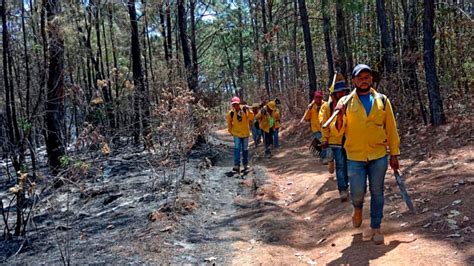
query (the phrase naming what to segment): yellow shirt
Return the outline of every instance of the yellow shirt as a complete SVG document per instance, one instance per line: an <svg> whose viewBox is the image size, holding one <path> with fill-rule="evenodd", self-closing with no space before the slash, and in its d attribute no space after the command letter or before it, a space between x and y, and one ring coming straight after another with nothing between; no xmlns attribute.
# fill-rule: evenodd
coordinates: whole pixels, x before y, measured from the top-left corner
<svg viewBox="0 0 474 266"><path fill-rule="evenodd" d="M255 116L255 117L259 123L259 126L264 132L269 133L270 131L270 115L268 111L267 110L264 116L261 111ZM273 127L274 129L276 125L276 115L277 117L276 110L272 112L272 118L275 119L275 123Z"/></svg>
<svg viewBox="0 0 474 266"><path fill-rule="evenodd" d="M241 109L241 121L239 121L238 116L238 112L234 109L233 109L228 112L226 117L227 121L228 129L229 133L233 135L235 137L241 138L245 138L250 136L250 132L251 126L253 122L254 116L252 111L248 110L244 111L245 110ZM233 116L231 116L232 111L233 112Z"/></svg>
<svg viewBox="0 0 474 266"><path fill-rule="evenodd" d="M281 127L281 123L280 118L281 120L281 115L279 109L277 109L274 111L274 115L275 123L274 128L277 129Z"/></svg>
<svg viewBox="0 0 474 266"><path fill-rule="evenodd" d="M339 135L332 130L331 131L329 126L325 128L321 128L322 136L321 142L328 142L328 144L337 145L341 145L342 143L343 135ZM331 99L327 102L323 103L320 110L319 115L319 119L322 126L328 119L329 119L332 114L331 111L330 106L332 103L332 99Z"/></svg>
<svg viewBox="0 0 474 266"><path fill-rule="evenodd" d="M381 97L377 97L377 92L372 88L370 92L374 98L374 102L368 117L365 109L356 93L346 106L346 112L343 117L343 125L339 131L336 127L336 118L331 124L330 130L334 132L337 136L345 135L346 141L344 146L349 160L358 161L366 161L375 160L381 158L387 154L387 146L390 150L390 155L399 155L400 151L399 147L400 141L397 129L396 123L391 104L387 97L385 101L385 107ZM345 97L339 100L341 104Z"/></svg>
<svg viewBox="0 0 474 266"><path fill-rule="evenodd" d="M319 114L321 106L316 105L318 104L313 104L311 108L306 114L304 118L304 120L312 122L311 123L311 129L313 133L322 131L321 130L321 123L319 118ZM322 105L327 102L323 101L322 100Z"/></svg>

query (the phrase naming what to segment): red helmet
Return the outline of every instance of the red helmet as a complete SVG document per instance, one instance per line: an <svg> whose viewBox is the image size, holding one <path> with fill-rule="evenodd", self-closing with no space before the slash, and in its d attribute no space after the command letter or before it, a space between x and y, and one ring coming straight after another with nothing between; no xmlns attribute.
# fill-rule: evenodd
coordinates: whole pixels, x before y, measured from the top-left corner
<svg viewBox="0 0 474 266"><path fill-rule="evenodd" d="M236 96L234 96L231 100L231 104L240 104L240 98Z"/></svg>
<svg viewBox="0 0 474 266"><path fill-rule="evenodd" d="M315 91L314 94L314 98L318 97L323 98L323 92L319 90L317 91Z"/></svg>

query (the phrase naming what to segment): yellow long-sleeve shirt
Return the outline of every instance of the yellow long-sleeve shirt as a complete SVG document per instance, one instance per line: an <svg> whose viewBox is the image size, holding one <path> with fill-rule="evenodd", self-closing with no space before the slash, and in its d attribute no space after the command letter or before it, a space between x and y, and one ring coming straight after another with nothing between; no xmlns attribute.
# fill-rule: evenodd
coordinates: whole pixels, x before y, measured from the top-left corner
<svg viewBox="0 0 474 266"><path fill-rule="evenodd" d="M306 114L304 118L305 121L310 121L311 125L311 129L313 133L316 132L320 132L321 130L321 123L319 117L319 115L320 109L323 104L327 102L323 101L321 106L318 106L317 104L313 104Z"/></svg>
<svg viewBox="0 0 474 266"><path fill-rule="evenodd" d="M228 112L226 117L228 128L229 133L236 137L241 138L245 138L250 136L250 132L251 126L253 122L254 116L253 112L249 110L244 111L243 108L240 112L240 114L241 118L239 122L238 112L234 109L233 109ZM233 115L230 114L233 113Z"/></svg>
<svg viewBox="0 0 474 266"><path fill-rule="evenodd" d="M328 144L337 145L341 145L342 143L343 135L340 135L335 132L328 127L324 128L321 128L322 136L321 142L328 142ZM332 114L331 111L330 106L333 102L331 98L328 102L323 103L320 110L319 115L320 124L322 125L329 119Z"/></svg>
<svg viewBox="0 0 474 266"><path fill-rule="evenodd" d="M336 124L336 118L331 125L330 130L334 132L337 136L345 135L346 141L344 146L349 160L358 161L366 161L379 159L387 154L387 146L390 150L390 155L399 155L400 151L399 147L400 141L393 111L390 101L386 98L385 103L375 90L373 88L370 92L374 98L374 102L368 117L365 109L356 93L346 106L346 111L343 117L343 123L341 129L337 131ZM339 100L341 104L345 97Z"/></svg>

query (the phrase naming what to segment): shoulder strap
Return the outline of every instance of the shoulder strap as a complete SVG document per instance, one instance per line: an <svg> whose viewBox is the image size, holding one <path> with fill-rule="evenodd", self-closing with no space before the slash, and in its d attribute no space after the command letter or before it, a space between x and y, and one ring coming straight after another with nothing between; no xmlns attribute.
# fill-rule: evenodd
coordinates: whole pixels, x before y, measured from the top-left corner
<svg viewBox="0 0 474 266"><path fill-rule="evenodd" d="M383 104L383 109L385 112L386 103L386 99L387 99L386 95L377 92L377 98L380 98Z"/></svg>

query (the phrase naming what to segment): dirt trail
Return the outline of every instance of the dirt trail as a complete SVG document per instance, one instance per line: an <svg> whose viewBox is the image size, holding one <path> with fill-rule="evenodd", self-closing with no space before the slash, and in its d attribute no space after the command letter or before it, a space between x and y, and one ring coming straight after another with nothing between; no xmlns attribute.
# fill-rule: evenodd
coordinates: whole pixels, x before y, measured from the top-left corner
<svg viewBox="0 0 474 266"><path fill-rule="evenodd" d="M434 158L431 163L438 163L442 168L424 169L424 163L402 160L402 165L411 166L407 178L407 185L420 214L409 214L400 196L391 169L386 174L386 206L384 212L383 230L385 234L385 245L375 246L371 241L363 241L362 232L368 229L370 198L367 194L364 209L364 221L361 229L353 229L350 220L352 208L349 202L341 203L339 199L336 182L323 165L307 151L306 146L289 142L290 137L284 137L282 148L276 151L272 159L263 159L261 147L254 152L254 164L261 173L268 173L267 177L255 175L263 184L258 188L255 198L234 198L234 202L239 208L220 225L219 236L226 238L231 248L226 254L226 259L218 262L231 262L238 265L247 264L324 264L337 265L344 264L359 265L374 264L378 265L385 264L407 265L416 263L422 265L474 265L474 247L472 206L474 191L472 157L472 146L467 146L458 151L454 167L446 164L447 157ZM225 130L215 132L220 139L228 139ZM227 162L228 168L232 164Z"/></svg>
<svg viewBox="0 0 474 266"><path fill-rule="evenodd" d="M474 207L474 159L472 138L464 142L450 143L450 149L433 150L429 148L432 141L429 131L408 132L404 138L417 140L406 144L402 150L407 152L401 163L406 173L406 184L420 214L409 214L400 196L391 170L387 174L383 230L386 236L385 245L377 246L362 239L362 231L368 228L369 217L368 204L370 197L366 196L363 226L353 230L350 219L352 208L349 202L340 203L335 179L321 163L308 152L305 141L296 142L302 130L290 127L282 132L282 148L275 151L273 159L263 159L263 146L250 151L252 170L244 179L228 175L232 165L232 139L224 129L213 131L211 141L214 146L191 156L184 177L174 184L180 188L176 196L178 209L156 212L166 206L168 193L153 182L155 174L146 162L146 153L120 152L103 162L96 162L104 165L101 175L86 182L85 189L70 189L71 212L64 208L67 187L47 196L45 210L34 216L35 230L29 244L16 257L11 255L19 248L2 241L0 256L1 261L11 263L29 263L60 264L55 231L70 238L73 263L139 264L170 264L205 263L245 265L326 265L371 265L474 265ZM58 227L68 216L73 218L69 228ZM472 135L472 130L464 133L453 130L457 134ZM442 137L438 142L448 141Z"/></svg>

